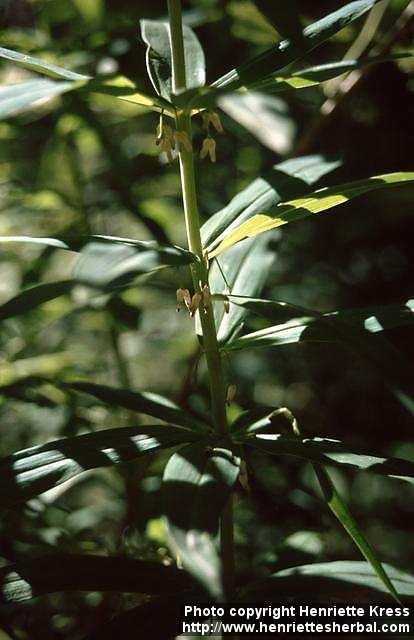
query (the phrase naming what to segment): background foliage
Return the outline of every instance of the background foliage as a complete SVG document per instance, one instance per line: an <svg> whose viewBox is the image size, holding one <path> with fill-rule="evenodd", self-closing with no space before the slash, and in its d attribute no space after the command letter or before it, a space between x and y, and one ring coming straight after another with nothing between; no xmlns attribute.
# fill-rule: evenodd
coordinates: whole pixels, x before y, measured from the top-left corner
<svg viewBox="0 0 414 640"><path fill-rule="evenodd" d="M128 388L147 389L170 396L196 415L208 405L204 366L196 368L197 346L188 317L175 313L176 272L167 272L119 295L97 296L81 288L1 325L0 378L1 454L83 432L138 424L132 411L109 408L88 396L45 383L21 387L19 381L46 376L56 381L77 377ZM108 96L70 93L27 113L0 123L0 235L46 236L91 233L152 239L151 230L177 244L185 244L177 166L166 164L155 146L156 117L140 107L116 101ZM265 107L254 103L241 125L223 114L224 135L218 137L217 164L198 164L201 208L204 220L225 205L242 187L284 158L297 153L322 153L338 162L338 168L322 180L327 185L412 167L414 87L412 59L372 66L328 115L319 115L333 84L285 94ZM271 246L275 259L263 296L325 310L404 302L411 297L412 192L405 187L362 197L318 221L307 220L274 233ZM388 390L380 373L340 345L299 343L269 350L234 352L226 363L228 380L239 384L232 414L259 404L290 407L307 434L341 438L353 445L410 458L414 452L410 417ZM60 550L105 555L121 554L173 565L164 536L158 491L166 454L159 454L122 468L91 471L5 515L0 524L0 555L3 564ZM26 52L88 75L123 74L150 92L145 69L145 47L138 37L139 18L158 18L166 14L165 2L129 2L122 0L6 0L1 3L0 45ZM306 465L286 457L283 465L257 452L260 461L250 479L251 498L239 489L236 504L237 562L245 581L297 564L334 559L360 559L357 551L330 516L319 508L314 479ZM334 476L359 523L383 560L408 571L414 565L412 488L380 477L336 471ZM196 31L206 53L209 81L280 38L253 1L194 0L185 4L185 19ZM1 614L5 638L80 638L108 617L140 601L137 595L65 592L36 598L22 606L9 604ZM70 276L73 255L34 245L9 245L0 247L0 302L12 298L21 288ZM383 2L385 12L370 45L394 53L412 47L412 23L394 30L405 1ZM309 63L342 58L362 28L362 20L345 29L310 56ZM299 1L304 25L332 9L332 1ZM414 355L407 328L390 331L387 336L409 357ZM26 72L2 62L1 81L8 84L28 76ZM252 319L249 326L252 331L263 326L260 319ZM183 269L181 286L188 285Z"/></svg>

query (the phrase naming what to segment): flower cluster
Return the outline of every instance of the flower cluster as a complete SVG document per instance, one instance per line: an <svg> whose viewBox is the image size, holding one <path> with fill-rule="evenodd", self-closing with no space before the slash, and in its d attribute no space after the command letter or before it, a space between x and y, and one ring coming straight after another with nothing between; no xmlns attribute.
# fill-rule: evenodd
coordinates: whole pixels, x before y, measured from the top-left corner
<svg viewBox="0 0 414 640"><path fill-rule="evenodd" d="M179 151L183 148L187 151L192 152L192 144L186 132L173 130L169 125L164 124L162 115L157 130L156 144L159 146L161 152L166 153L168 161L171 162L174 160L174 152L177 146Z"/></svg>
<svg viewBox="0 0 414 640"><path fill-rule="evenodd" d="M229 302L227 297L221 294L211 294L208 284L204 284L199 291L196 291L192 296L188 289L182 288L177 289L176 294L176 311L178 312L183 308L187 309L190 317L194 317L197 309L206 313L211 301L216 300L223 301L225 313L229 313Z"/></svg>
<svg viewBox="0 0 414 640"><path fill-rule="evenodd" d="M176 151L186 150L188 152L193 152L192 144L188 135L185 131L175 130L170 126L164 123L164 117L161 112L160 121L157 127L156 144L162 152L166 154L168 162L173 162ZM207 134L202 143L200 154L201 160L208 156L212 162L216 162L216 142L210 133L210 125L219 133L224 132L218 113L211 111L206 111L201 113L203 124L203 128Z"/></svg>

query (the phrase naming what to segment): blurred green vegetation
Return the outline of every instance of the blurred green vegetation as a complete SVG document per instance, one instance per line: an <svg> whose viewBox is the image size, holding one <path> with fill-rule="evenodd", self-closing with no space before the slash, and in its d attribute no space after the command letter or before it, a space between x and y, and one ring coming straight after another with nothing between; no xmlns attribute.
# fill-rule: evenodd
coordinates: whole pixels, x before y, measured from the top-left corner
<svg viewBox="0 0 414 640"><path fill-rule="evenodd" d="M156 221L171 242L185 244L177 166L159 159L155 142L156 116L142 108L104 96L68 94L0 124L0 235L44 235L93 233L151 239L146 219ZM94 296L82 287L27 314L1 323L0 385L11 385L26 377L74 375L94 381L163 393L196 413L209 405L203 363L195 370L197 347L190 318L175 313L175 288L187 285L186 274L171 270L117 296ZM324 185L412 167L414 84L412 60L372 67L328 117L317 115L327 98L325 86L282 95L283 120L269 120L268 136L280 139L269 146L257 143L255 135L222 113L225 134L218 139L217 164L198 164L201 211L204 220L227 203L237 191L288 154L318 152L342 161L341 167L322 181ZM322 310L403 302L412 297L412 194L403 187L396 192L373 194L349 203L321 220L300 222L274 235L275 262L264 295ZM387 390L381 375L347 349L333 344L296 344L277 349L239 352L226 361L227 378L238 385L233 415L256 404L289 407L297 415L305 434L335 437L396 455L413 456L412 419ZM158 491L165 453L120 469L91 471L9 513L0 521L0 557L3 564L51 550L124 555L173 563L164 539ZM123 73L148 91L151 87L145 71L145 49L138 35L139 18L159 18L167 13L164 1L86 0L5 0L0 4L0 45L38 56L65 67L91 74ZM236 498L237 561L243 581L283 568L310 561L359 558L358 552L320 502L311 471L302 463L286 458L279 462L256 452L250 462L250 496L240 490ZM0 397L1 454L69 435L105 427L121 427L138 421L130 412L106 408L85 397L63 392L44 382L19 394L18 389ZM338 472L334 476L353 513L382 559L410 572L414 562L413 526L414 502L411 488L379 477ZM205 50L210 81L281 37L250 1L196 0L184 3L186 22L196 30ZM74 592L41 597L0 612L0 638L78 639L110 615L139 601L139 596ZM0 302L8 300L24 287L70 276L73 254L33 245L8 245L0 248ZM341 59L361 30L361 21L345 29L312 56L309 62ZM376 46L394 28L405 2L391 0L371 45ZM332 9L333 2L298 0L304 24ZM392 37L391 52L412 48L413 28L409 23ZM387 335L408 357L414 354L407 328ZM5 84L31 75L2 62L0 80ZM252 319L248 328L261 328L261 320Z"/></svg>

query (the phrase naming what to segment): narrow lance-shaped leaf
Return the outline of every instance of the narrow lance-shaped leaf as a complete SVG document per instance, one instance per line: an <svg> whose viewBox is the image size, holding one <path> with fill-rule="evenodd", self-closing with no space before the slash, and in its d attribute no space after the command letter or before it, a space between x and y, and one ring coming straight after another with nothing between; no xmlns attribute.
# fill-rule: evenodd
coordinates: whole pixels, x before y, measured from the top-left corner
<svg viewBox="0 0 414 640"><path fill-rule="evenodd" d="M347 59L297 70L289 72L288 70L272 75L261 81L251 85L250 89L263 92L279 92L294 89L303 89L312 87L335 78L343 74L356 70L363 69L371 65L394 61L414 56L413 52L408 51L385 56L374 56L357 60Z"/></svg>
<svg viewBox="0 0 414 640"><path fill-rule="evenodd" d="M50 63L38 58L17 52L6 48L0 47L0 57L19 66L35 72L43 74L57 79L76 81L89 80L90 76L71 71Z"/></svg>
<svg viewBox="0 0 414 640"><path fill-rule="evenodd" d="M334 484L328 472L321 465L313 465L314 470L319 482L324 497L331 511L339 521L358 547L381 581L394 599L400 602L399 597L387 573L370 544L360 529L345 503L336 489Z"/></svg>
<svg viewBox="0 0 414 640"><path fill-rule="evenodd" d="M331 62L315 66L296 69L297 64L292 64L256 82L248 83L235 90L231 87L215 88L210 86L184 91L179 97L176 103L196 111L203 109L213 109L219 106L225 108L226 100L239 100L242 105L242 98L252 91L258 95L271 94L314 87L324 82L331 80L351 71L363 69L371 65L400 60L414 56L413 51L407 51L383 56L375 56L355 60L349 59ZM233 117L232 111L227 110L228 114Z"/></svg>
<svg viewBox="0 0 414 640"><path fill-rule="evenodd" d="M221 563L217 548L217 539L220 515L228 500L239 473L240 460L234 456L230 450L219 448L207 448L202 444L197 443L183 448L171 457L165 469L163 480L163 488L166 520L169 543L173 552L177 554L184 566L203 586L214 599L221 600L224 596Z"/></svg>
<svg viewBox="0 0 414 640"><path fill-rule="evenodd" d="M220 258L219 263L215 261L210 269L209 280L211 291L217 294L226 294L230 291L235 294L253 295L261 291L267 278L275 256L275 250L268 247L271 238L264 237L252 240L234 247ZM219 343L224 344L238 333L242 327L246 311L242 306L231 305L227 314L222 303L218 302L213 305Z"/></svg>
<svg viewBox="0 0 414 640"><path fill-rule="evenodd" d="M0 506L5 507L20 501L25 501L52 488L89 469L110 466L130 461L163 448L171 447L196 440L200 437L187 429L168 425L149 425L145 426L111 429L52 442L20 451L0 460Z"/></svg>
<svg viewBox="0 0 414 640"><path fill-rule="evenodd" d="M49 246L61 249L70 250L70 246L64 241L60 239L56 238L41 237L19 236L0 236L0 243L21 243L38 244L46 246Z"/></svg>
<svg viewBox="0 0 414 640"><path fill-rule="evenodd" d="M284 200L305 194L310 186L341 165L336 159L327 159L320 155L312 155L298 158L290 159L274 165L271 171L255 180L233 198L228 205L216 213L205 222L201 230L203 245L208 251L212 251L216 245L220 243L229 232L259 212L274 206Z"/></svg>
<svg viewBox="0 0 414 640"><path fill-rule="evenodd" d="M237 440L271 455L284 455L295 456L317 464L329 464L334 466L370 472L414 483L414 462L402 459L382 456L381 454L358 450L354 451L344 443L338 440L317 437L306 438L281 434L269 434L259 433L254 435L246 436L235 434Z"/></svg>
<svg viewBox="0 0 414 640"><path fill-rule="evenodd" d="M104 289L108 287L127 280L136 275L147 273L155 269L167 266L177 267L195 262L199 259L191 252L178 246L162 244L155 241L141 241L133 239L110 236L95 235L88 236L57 238L35 238L24 236L0 236L0 242L18 242L39 244L74 251L84 248L75 266L74 275L74 280L90 286Z"/></svg>
<svg viewBox="0 0 414 640"><path fill-rule="evenodd" d="M318 190L306 197L296 199L281 203L270 209L268 213L259 214L254 216L226 235L219 245L209 254L210 259L243 239L251 237L294 221L306 218L314 214L329 210L354 198L369 192L387 187L403 185L414 181L414 172L399 172L372 177L366 180L357 181Z"/></svg>
<svg viewBox="0 0 414 640"><path fill-rule="evenodd" d="M174 112L169 102L161 97L148 95L139 90L132 81L122 75L108 79L93 78L90 76L71 71L38 58L0 47L0 57L31 71L51 77L54 80L44 79L34 79L14 85L7 86L0 89L0 118L12 115L42 99L49 98L65 92L78 89L86 92L103 93L142 106L157 110L164 110L167 114L173 116Z"/></svg>
<svg viewBox="0 0 414 640"><path fill-rule="evenodd" d="M134 559L122 556L116 557L108 557L93 555L59 553L30 558L12 565L5 566L0 569L0 604L19 603L41 595L63 591L117 591L127 593L143 593L151 595L172 594L192 586L191 580L183 571L155 562Z"/></svg>
<svg viewBox="0 0 414 640"><path fill-rule="evenodd" d="M248 586L244 591L242 600L248 602L268 601L273 602L293 601L300 602L307 601L324 603L333 601L346 603L365 600L389 602L389 592L370 565L366 562L358 561L334 561L292 567L275 573ZM400 597L411 602L414 598L414 576L400 570L388 564L382 564Z"/></svg>
<svg viewBox="0 0 414 640"><path fill-rule="evenodd" d="M45 303L70 292L75 284L74 280L65 280L63 281L43 283L24 290L0 306L0 321L26 313Z"/></svg>
<svg viewBox="0 0 414 640"><path fill-rule="evenodd" d="M356 330L359 335L365 331L369 333L378 333L397 328L414 326L414 300L408 299L405 303L335 311L323 314L319 312L281 301L245 298L229 295L231 302L236 306L252 312L272 321L277 321L281 323L241 336L225 345L227 350L265 346L272 347L299 342L318 342L337 341L352 342L352 337Z"/></svg>
<svg viewBox="0 0 414 640"><path fill-rule="evenodd" d="M280 155L286 155L291 151L296 131L296 125L289 109L289 105L278 96L263 92L250 90L241 92L232 92L220 98L217 102L218 106L234 120L253 135L263 145Z"/></svg>
<svg viewBox="0 0 414 640"><path fill-rule="evenodd" d="M290 40L284 40L255 58L242 64L217 80L213 85L218 88L225 87L235 89L240 86L247 85L260 80L293 62L303 55L312 50L346 26L361 16L372 8L378 0L357 0L348 4L310 25L304 29L300 54L295 43Z"/></svg>
<svg viewBox="0 0 414 640"><path fill-rule="evenodd" d="M189 264L197 260L196 256L187 250L174 246L162 245L154 241L136 241L132 243L93 242L88 244L82 251L74 270L74 278L84 284L94 287L103 289L123 283L137 275L148 273L153 270L167 266L172 266L176 267Z"/></svg>
<svg viewBox="0 0 414 640"><path fill-rule="evenodd" d="M279 301L243 299L229 296L236 304L270 319L282 321L282 324L269 327L240 337L227 343L226 350L265 346L273 347L301 341L310 342L321 342L332 341L342 343L352 349L357 357L362 357L380 372L391 391L404 406L412 413L412 398L414 398L413 375L413 367L402 352L380 334L385 330L413 326L413 300L408 300L405 304L340 311L327 314Z"/></svg>
<svg viewBox="0 0 414 640"><path fill-rule="evenodd" d="M207 426L199 420L182 410L170 400L160 395L152 393L127 390L84 381L77 381L75 380L62 383L63 388L72 390L87 394L112 407L121 407L133 411L151 416L178 425L194 430L202 431L206 431Z"/></svg>
<svg viewBox="0 0 414 640"><path fill-rule="evenodd" d="M123 76L118 76L108 79L93 79L81 87L82 93L92 93L105 94L127 102L158 111L162 111L169 116L173 117L175 113L170 102L157 95L150 95L143 92L129 79Z"/></svg>
<svg viewBox="0 0 414 640"><path fill-rule="evenodd" d="M0 118L5 118L14 116L25 110L29 107L44 103L45 100L52 98L71 90L80 85L76 82L57 81L46 79L34 79L18 83L0 87Z"/></svg>
<svg viewBox="0 0 414 640"><path fill-rule="evenodd" d="M227 228L231 228L254 214L259 206L270 206L291 195L305 192L309 185L338 166L339 162L326 160L321 156L314 155L286 161L274 166L273 170L262 178L258 178L239 194L223 209L209 219L202 228L203 244L213 241L219 242L223 231ZM277 239L273 236L254 239L234 248L212 263L209 274L210 290L216 294L231 294L257 295L263 288L275 255L275 248L269 246ZM223 344L235 336L242 326L246 310L239 306L231 305L229 313L224 313L224 304L217 303L213 306L219 342Z"/></svg>
<svg viewBox="0 0 414 640"><path fill-rule="evenodd" d="M170 101L172 94L172 65L170 35L170 27L168 22L149 20L141 20L141 34L144 41L147 45L147 70L152 83L157 93L165 99ZM188 26L183 25L184 52L186 79L186 87L190 89L205 85L205 64L204 53L196 35Z"/></svg>

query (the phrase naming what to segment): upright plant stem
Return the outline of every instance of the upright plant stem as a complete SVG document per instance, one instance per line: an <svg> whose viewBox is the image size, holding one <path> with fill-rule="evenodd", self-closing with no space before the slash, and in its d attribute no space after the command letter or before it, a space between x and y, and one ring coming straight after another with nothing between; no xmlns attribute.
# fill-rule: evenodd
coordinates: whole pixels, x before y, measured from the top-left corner
<svg viewBox="0 0 414 640"><path fill-rule="evenodd" d="M200 262L192 266L192 276L195 291L200 291L204 284L208 284L208 272L203 252L201 239L193 152L185 149L181 146L179 155L183 202L188 243L189 249L199 257ZM206 307L206 312L200 313L203 336L203 346L206 357L209 380L212 415L216 432L225 435L228 431L226 408L226 395L221 357L219 349L212 305L209 303ZM186 88L186 79L181 4L180 0L168 0L173 74L173 91L176 93ZM234 572L233 545L233 527L232 504L230 499L221 519L221 551L223 567L223 578L227 594L231 593ZM177 112L176 119L177 130L185 133L191 142L192 137L191 114L184 109Z"/></svg>

